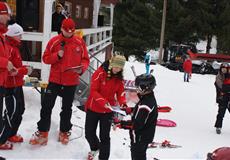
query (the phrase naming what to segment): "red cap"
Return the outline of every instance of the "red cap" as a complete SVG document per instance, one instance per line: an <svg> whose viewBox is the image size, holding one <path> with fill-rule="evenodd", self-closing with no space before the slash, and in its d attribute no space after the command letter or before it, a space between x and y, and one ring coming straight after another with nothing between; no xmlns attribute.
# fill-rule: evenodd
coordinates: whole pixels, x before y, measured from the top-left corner
<svg viewBox="0 0 230 160"><path fill-rule="evenodd" d="M0 15L12 14L11 13L9 6L8 7L7 3L3 2L0 2Z"/></svg>
<svg viewBox="0 0 230 160"><path fill-rule="evenodd" d="M62 27L65 31L69 33L73 33L75 30L75 21L74 23L73 19L69 18L65 19L62 21Z"/></svg>

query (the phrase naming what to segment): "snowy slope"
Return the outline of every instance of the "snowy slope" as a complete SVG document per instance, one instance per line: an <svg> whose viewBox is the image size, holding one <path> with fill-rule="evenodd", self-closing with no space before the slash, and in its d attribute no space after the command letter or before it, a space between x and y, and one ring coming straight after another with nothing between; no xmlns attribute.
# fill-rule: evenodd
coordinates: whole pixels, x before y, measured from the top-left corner
<svg viewBox="0 0 230 160"><path fill-rule="evenodd" d="M170 105L173 109L171 113L160 113L158 118L165 118L173 120L177 122L178 126L174 128L169 128L157 127L155 139L157 141L169 140L173 143L184 146L182 148L174 149L149 149L147 153L149 159L156 157L162 159L205 159L207 153L221 146L230 146L230 144L228 140L230 136L230 119L229 113L226 113L223 126L222 134L218 136L215 132L214 124L217 111L217 105L215 101L214 75L203 75L193 74L190 83L183 83L183 73L169 70L159 65L152 66L157 82L157 86L155 89L155 94L159 105ZM87 142L84 137L84 127L85 113L82 112L73 107L73 115L72 120L73 124L78 125L73 127L71 138L73 139L66 147L57 142L57 138L59 127L59 116L61 100L58 98L55 105L52 116L51 130L50 130L48 146L32 146L28 144L28 142L31 136L36 129L36 123L39 119L40 107L40 94L34 89L26 87L24 89L26 105L26 109L21 127L19 132L25 139L24 143L15 145L13 151L0 151L0 156L4 156L10 159L43 159L85 159L89 149ZM111 130L111 150L110 159L130 159L129 142L128 131L118 129L115 131ZM125 79L134 79L130 66L134 64L137 74L143 73L145 69L144 64L137 62L128 62L125 67Z"/></svg>

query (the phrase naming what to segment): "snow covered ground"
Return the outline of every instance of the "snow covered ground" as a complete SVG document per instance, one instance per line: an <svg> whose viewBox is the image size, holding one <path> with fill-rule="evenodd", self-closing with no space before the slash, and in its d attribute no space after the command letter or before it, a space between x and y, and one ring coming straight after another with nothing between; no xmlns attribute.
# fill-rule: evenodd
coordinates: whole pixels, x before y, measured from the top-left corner
<svg viewBox="0 0 230 160"><path fill-rule="evenodd" d="M155 65L151 66L154 70L154 75L157 81L157 85L155 89L155 94L159 105L169 105L174 109L169 113L159 113L159 118L164 118L176 121L177 123L177 127L171 128L157 127L156 132L155 140L160 142L166 139L170 141L174 144L182 145L182 148L172 149L163 149L159 148L153 149L148 149L147 155L150 160L154 157L161 159L205 159L207 152L210 152L219 147L226 146L230 146L229 140L230 134L230 117L227 111L224 121L222 134L218 136L215 132L214 124L217 112L217 105L215 101L214 75L203 75L193 74L190 83L183 83L183 73L169 70L159 65ZM26 109L22 123L19 132L24 138L25 142L21 144L15 144L13 151L0 151L0 156L3 156L10 160L21 159L59 159L85 159L89 150L89 147L85 138L84 137L84 127L85 113L84 113L73 106L73 114L72 121L74 125L71 136L72 140L67 146L65 146L57 142L57 138L59 127L59 116L61 100L57 99L53 112L52 117L51 129L49 135L49 141L47 146L31 146L28 142L36 128L36 123L39 119L40 107L40 95L36 90L25 86L24 90L26 105ZM115 131L111 130L111 150L110 159L130 159L129 142L128 131L119 129ZM130 62L126 64L125 71L125 79L135 79L129 66L134 65L137 73L138 74L144 73L145 68L144 65L138 62Z"/></svg>

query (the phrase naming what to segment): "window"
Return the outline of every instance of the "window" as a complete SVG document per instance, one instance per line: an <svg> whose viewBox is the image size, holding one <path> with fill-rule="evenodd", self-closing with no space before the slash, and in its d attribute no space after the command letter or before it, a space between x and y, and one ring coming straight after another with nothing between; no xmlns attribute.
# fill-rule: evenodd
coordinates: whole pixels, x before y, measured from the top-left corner
<svg viewBox="0 0 230 160"><path fill-rule="evenodd" d="M80 5L76 5L76 18L81 18L81 6Z"/></svg>
<svg viewBox="0 0 230 160"><path fill-rule="evenodd" d="M86 7L84 9L84 19L88 19L89 17L89 9L90 8Z"/></svg>

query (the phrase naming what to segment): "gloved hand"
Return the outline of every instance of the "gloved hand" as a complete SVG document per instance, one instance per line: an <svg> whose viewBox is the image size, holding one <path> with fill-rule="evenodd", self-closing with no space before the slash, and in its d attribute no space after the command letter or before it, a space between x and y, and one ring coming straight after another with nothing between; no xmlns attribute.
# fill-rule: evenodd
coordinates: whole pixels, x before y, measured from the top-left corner
<svg viewBox="0 0 230 160"><path fill-rule="evenodd" d="M121 111L122 110L124 110L128 107L126 103L122 104L120 106Z"/></svg>
<svg viewBox="0 0 230 160"><path fill-rule="evenodd" d="M127 107L125 111L127 115L128 114L131 114L132 113L134 108L132 107Z"/></svg>

